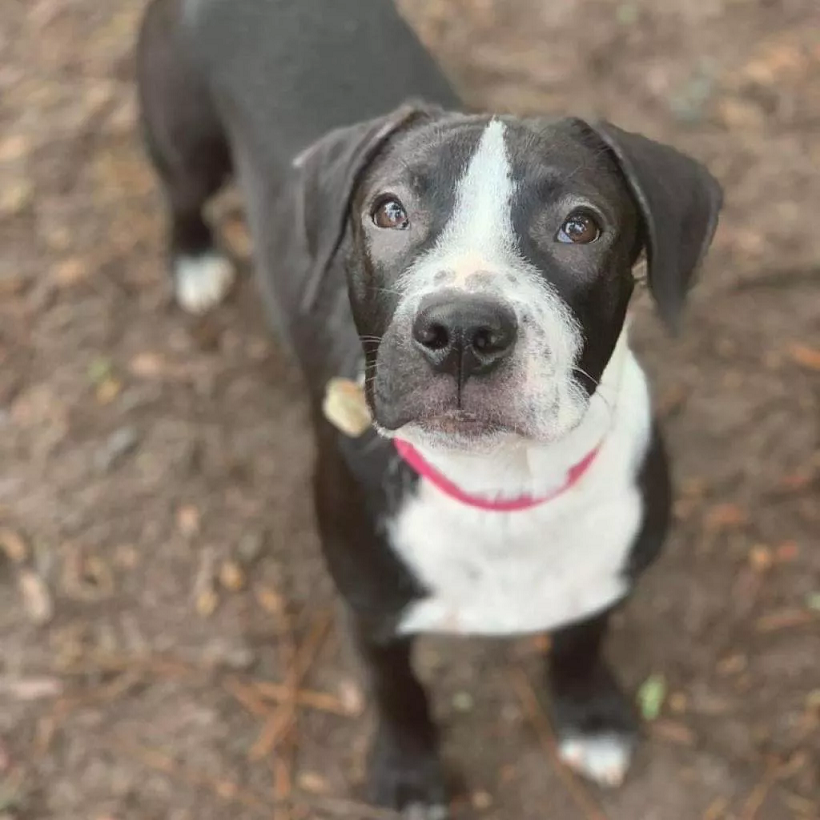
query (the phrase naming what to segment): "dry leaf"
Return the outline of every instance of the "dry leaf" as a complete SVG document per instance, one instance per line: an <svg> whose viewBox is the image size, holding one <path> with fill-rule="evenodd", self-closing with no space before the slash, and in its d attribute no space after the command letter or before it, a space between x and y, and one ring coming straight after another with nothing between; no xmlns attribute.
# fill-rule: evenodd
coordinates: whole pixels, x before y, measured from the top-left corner
<svg viewBox="0 0 820 820"><path fill-rule="evenodd" d="M155 378L163 374L166 368L165 362L161 356L157 354L149 352L146 352L135 355L130 361L129 368L133 375L143 378Z"/></svg>
<svg viewBox="0 0 820 820"><path fill-rule="evenodd" d="M200 526L200 515L198 509L193 505L184 505L177 510L176 520L178 529L185 538L191 538L199 532Z"/></svg>
<svg viewBox="0 0 820 820"><path fill-rule="evenodd" d="M122 383L115 378L108 378L99 385L96 390L96 397L98 402L103 405L108 404L114 400L121 391L122 387Z"/></svg>
<svg viewBox="0 0 820 820"><path fill-rule="evenodd" d="M359 437L370 427L371 419L365 398L363 386L358 382L349 379L335 378L328 383L323 404L323 411L326 418L341 432L351 437Z"/></svg>
<svg viewBox="0 0 820 820"><path fill-rule="evenodd" d="M55 266L52 273L54 279L58 285L68 287L76 284L88 278L89 272L88 265L84 263L81 259L74 257L62 261Z"/></svg>
<svg viewBox="0 0 820 820"><path fill-rule="evenodd" d="M282 597L274 590L268 587L261 586L255 589L255 597L260 606L267 612L273 615L280 615L284 610L284 603Z"/></svg>
<svg viewBox="0 0 820 820"><path fill-rule="evenodd" d="M729 503L719 504L711 508L706 519L706 525L709 530L716 530L733 529L739 527L747 521L747 515L738 505Z"/></svg>
<svg viewBox="0 0 820 820"><path fill-rule="evenodd" d="M774 560L771 550L766 545L756 545L749 551L749 561L753 569L759 572L764 572L768 570L773 566Z"/></svg>
<svg viewBox="0 0 820 820"><path fill-rule="evenodd" d="M488 792L481 790L472 793L471 798L471 802L474 808L480 811L488 809L492 804L492 797Z"/></svg>
<svg viewBox="0 0 820 820"><path fill-rule="evenodd" d="M201 591L197 594L195 602L195 607L198 615L202 617L210 617L216 610L219 604L219 596L213 588L209 588Z"/></svg>
<svg viewBox="0 0 820 820"><path fill-rule="evenodd" d="M24 570L19 574L18 587L22 596L25 609L29 617L35 624L44 625L52 619L54 612L52 597L44 580L32 570Z"/></svg>
<svg viewBox="0 0 820 820"><path fill-rule="evenodd" d="M0 528L0 548L13 563L18 564L22 564L27 560L29 553L28 547L20 534L8 528Z"/></svg>
<svg viewBox="0 0 820 820"><path fill-rule="evenodd" d="M327 781L320 775L314 772L307 771L298 774L298 785L303 791L314 794L326 794L330 791Z"/></svg>
<svg viewBox="0 0 820 820"><path fill-rule="evenodd" d="M798 364L808 369L820 372L820 349L810 347L800 344L792 344L789 349L789 353L792 359Z"/></svg>
<svg viewBox="0 0 820 820"><path fill-rule="evenodd" d="M226 560L221 566L219 572L219 579L222 586L226 589L232 592L239 592L245 585L245 576L244 572L237 562L232 560Z"/></svg>

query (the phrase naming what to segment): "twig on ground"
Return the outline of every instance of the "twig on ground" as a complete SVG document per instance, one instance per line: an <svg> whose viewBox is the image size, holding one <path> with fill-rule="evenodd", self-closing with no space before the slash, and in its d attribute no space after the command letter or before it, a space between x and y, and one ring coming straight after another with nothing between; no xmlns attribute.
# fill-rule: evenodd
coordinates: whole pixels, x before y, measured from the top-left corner
<svg viewBox="0 0 820 820"><path fill-rule="evenodd" d="M256 742L248 753L251 760L258 760L268 755L276 744L291 727L295 718L295 694L300 684L310 670L314 660L328 632L331 622L330 614L325 612L316 619L308 636L298 650L288 672L285 686L291 690L291 695L266 722Z"/></svg>
<svg viewBox="0 0 820 820"><path fill-rule="evenodd" d="M739 816L739 820L755 820L761 807L764 803L772 786L777 778L777 767L773 764L769 764L762 779L753 789L746 800Z"/></svg>
<svg viewBox="0 0 820 820"><path fill-rule="evenodd" d="M541 706L523 669L514 667L511 671L511 681L518 698L546 753L568 792L587 820L607 820L606 816L581 783L561 761L556 740L551 725Z"/></svg>

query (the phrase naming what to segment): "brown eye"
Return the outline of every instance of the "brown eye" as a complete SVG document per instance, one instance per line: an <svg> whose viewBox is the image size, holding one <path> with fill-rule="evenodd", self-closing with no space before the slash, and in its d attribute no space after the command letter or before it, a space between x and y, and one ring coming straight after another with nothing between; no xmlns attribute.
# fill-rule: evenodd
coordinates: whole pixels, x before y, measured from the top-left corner
<svg viewBox="0 0 820 820"><path fill-rule="evenodd" d="M601 233L599 225L591 215L582 211L575 211L569 215L559 230L556 237L557 241L564 243L588 244L598 239Z"/></svg>
<svg viewBox="0 0 820 820"><path fill-rule="evenodd" d="M399 200L393 197L387 197L378 201L373 211L372 216L374 224L381 228L388 229L405 229L409 224L409 219L403 206Z"/></svg>

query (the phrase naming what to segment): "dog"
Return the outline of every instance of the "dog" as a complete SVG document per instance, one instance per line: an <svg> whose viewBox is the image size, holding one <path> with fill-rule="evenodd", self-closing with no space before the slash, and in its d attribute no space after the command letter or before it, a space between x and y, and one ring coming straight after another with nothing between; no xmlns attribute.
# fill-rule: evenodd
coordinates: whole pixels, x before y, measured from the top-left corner
<svg viewBox="0 0 820 820"><path fill-rule="evenodd" d="M446 818L447 795L427 698L411 667L412 638L419 633L482 635L553 634L546 672L561 756L568 765L600 784L618 785L626 773L638 736L637 720L602 652L610 614L628 598L640 573L657 557L669 525L671 489L667 460L644 373L628 346L629 309L638 261L645 260L648 285L662 318L674 329L716 227L723 193L706 167L673 149L605 122L467 113L443 73L389 0L153 0L144 19L138 50L138 75L145 140L169 205L171 278L178 303L188 312L208 311L226 295L235 274L202 214L206 202L233 175L246 201L258 278L272 326L296 356L308 387L317 447L314 485L319 531L327 565L344 600L378 717L370 774L373 800L416 817ZM361 385L370 423L359 436L340 431L324 413L327 385L339 377Z"/></svg>

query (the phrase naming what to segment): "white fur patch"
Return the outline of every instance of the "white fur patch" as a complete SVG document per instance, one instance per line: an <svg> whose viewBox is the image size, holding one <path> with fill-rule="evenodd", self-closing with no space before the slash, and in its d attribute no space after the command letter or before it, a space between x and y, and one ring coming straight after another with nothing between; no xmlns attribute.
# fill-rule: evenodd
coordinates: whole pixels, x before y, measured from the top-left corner
<svg viewBox="0 0 820 820"><path fill-rule="evenodd" d="M634 740L630 737L612 733L597 735L579 735L562 739L559 748L559 756L564 763L573 770L601 786L614 787L621 785L629 768L634 747Z"/></svg>
<svg viewBox="0 0 820 820"><path fill-rule="evenodd" d="M512 219L512 203L516 187L506 149L504 123L493 119L486 127L464 175L458 182L453 212L433 248L418 259L399 281L403 297L396 314L413 315L424 297L441 289L461 289L469 293L479 287L515 311L520 330L511 367L515 390L509 397L511 415L518 417L534 439L556 439L578 423L586 408L586 399L578 386L574 368L582 346L581 332L567 305L553 290L541 272L525 260L521 254ZM436 283L436 275L442 271L455 274L440 284ZM483 275L481 284L477 286L471 276L477 272ZM410 438L412 431L401 431L404 437Z"/></svg>
<svg viewBox="0 0 820 820"><path fill-rule="evenodd" d="M601 389L610 394L609 402L594 399L582 424L553 446L519 442L488 455L423 450L423 455L462 489L495 497L538 495L563 484L568 467L579 462L596 444L603 442L594 462L578 483L552 500L527 510L503 513L472 508L446 495L422 478L415 494L388 525L392 547L429 591L429 596L410 605L399 626L402 633L429 632L499 635L549 630L590 616L616 603L629 590L623 571L641 522L642 504L635 477L649 440L651 417L646 379L623 338L603 377Z"/></svg>
<svg viewBox="0 0 820 820"><path fill-rule="evenodd" d="M176 299L182 308L190 313L201 314L218 304L228 292L235 279L235 269L229 259L222 255L214 252L210 252L197 257L181 256L174 261L174 283Z"/></svg>

